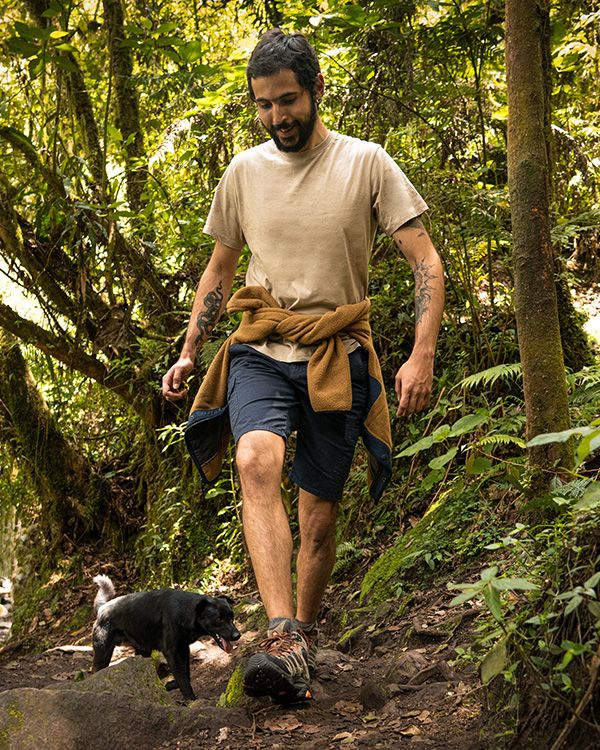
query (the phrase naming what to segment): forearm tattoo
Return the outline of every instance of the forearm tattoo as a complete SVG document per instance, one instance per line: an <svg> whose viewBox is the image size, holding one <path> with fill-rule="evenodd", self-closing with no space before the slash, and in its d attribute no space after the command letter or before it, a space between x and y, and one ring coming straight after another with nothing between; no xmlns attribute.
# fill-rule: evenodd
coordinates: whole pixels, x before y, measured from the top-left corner
<svg viewBox="0 0 600 750"><path fill-rule="evenodd" d="M421 261L416 263L414 270L415 286L415 326L418 325L429 309L432 297L432 282L437 278L432 272L433 265Z"/></svg>
<svg viewBox="0 0 600 750"><path fill-rule="evenodd" d="M218 320L223 300L222 284L221 280L216 289L209 292L203 300L205 308L197 317L196 323L199 333L195 342L197 345L204 341Z"/></svg>

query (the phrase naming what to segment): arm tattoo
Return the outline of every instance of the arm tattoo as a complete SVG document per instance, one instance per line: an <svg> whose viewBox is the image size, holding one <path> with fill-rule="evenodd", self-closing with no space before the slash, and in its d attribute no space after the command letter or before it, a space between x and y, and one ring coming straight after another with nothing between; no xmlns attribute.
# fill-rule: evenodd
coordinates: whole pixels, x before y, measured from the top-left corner
<svg viewBox="0 0 600 750"><path fill-rule="evenodd" d="M431 271L433 266L422 261L416 263L413 273L415 278L415 328L419 323L427 312L432 298L432 281L437 278Z"/></svg>
<svg viewBox="0 0 600 750"><path fill-rule="evenodd" d="M220 281L216 289L208 293L204 299L205 309L197 317L196 323L199 333L195 342L197 346L208 337L208 335L218 320L223 300L222 285L222 281Z"/></svg>

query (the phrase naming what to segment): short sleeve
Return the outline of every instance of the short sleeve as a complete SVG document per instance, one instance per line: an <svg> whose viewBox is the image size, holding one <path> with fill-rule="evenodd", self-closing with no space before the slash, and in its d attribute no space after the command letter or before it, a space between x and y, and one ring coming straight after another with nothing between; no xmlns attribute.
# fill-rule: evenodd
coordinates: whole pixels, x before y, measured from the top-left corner
<svg viewBox="0 0 600 750"><path fill-rule="evenodd" d="M244 246L245 240L240 215L239 191L237 185L235 160L233 160L226 169L217 186L208 216L204 226L204 232L210 235L229 247L238 250Z"/></svg>
<svg viewBox="0 0 600 750"><path fill-rule="evenodd" d="M372 169L373 207L378 224L390 236L406 222L419 216L427 210L428 206L399 166L383 148L378 147L376 151Z"/></svg>

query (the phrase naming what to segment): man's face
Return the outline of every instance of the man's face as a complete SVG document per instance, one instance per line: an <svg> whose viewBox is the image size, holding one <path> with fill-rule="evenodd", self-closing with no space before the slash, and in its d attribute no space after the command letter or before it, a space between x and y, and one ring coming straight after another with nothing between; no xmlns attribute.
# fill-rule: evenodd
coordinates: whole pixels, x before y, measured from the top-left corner
<svg viewBox="0 0 600 750"><path fill-rule="evenodd" d="M314 95L299 84L295 73L288 69L282 69L275 75L252 78L251 82L260 121L271 136L279 150L287 152L299 152L313 147L315 138L315 124L317 120L317 109Z"/></svg>

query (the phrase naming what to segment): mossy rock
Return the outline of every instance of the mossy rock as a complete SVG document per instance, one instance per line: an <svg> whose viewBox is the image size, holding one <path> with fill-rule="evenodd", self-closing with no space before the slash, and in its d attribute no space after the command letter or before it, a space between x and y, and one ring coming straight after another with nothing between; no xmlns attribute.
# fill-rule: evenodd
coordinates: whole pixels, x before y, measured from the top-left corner
<svg viewBox="0 0 600 750"><path fill-rule="evenodd" d="M224 693L221 694L217 705L221 708L230 708L239 705L245 697L243 689L243 680L244 670L242 664L238 664L230 678Z"/></svg>
<svg viewBox="0 0 600 750"><path fill-rule="evenodd" d="M462 483L451 488L434 502L416 525L399 539L397 543L380 557L371 567L366 574L361 585L361 602L367 602L371 605L392 600L398 598L400 586L410 577L411 570L418 566L429 572L451 558L451 551L464 541L473 520L481 509L481 498L474 493L466 491Z"/></svg>

